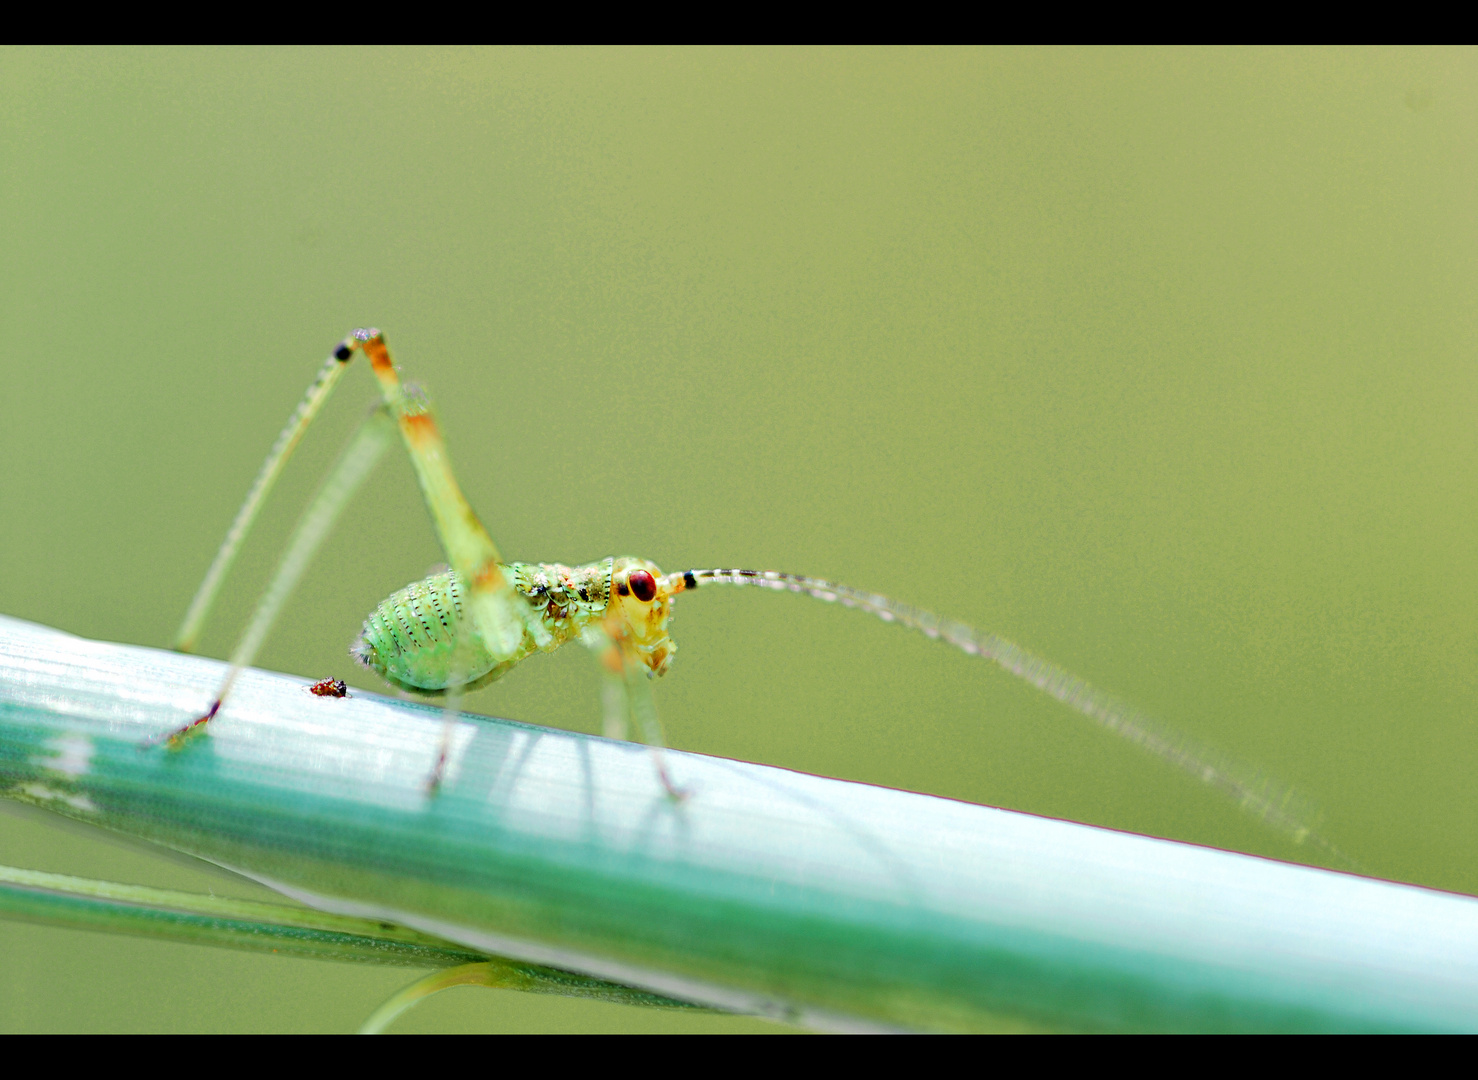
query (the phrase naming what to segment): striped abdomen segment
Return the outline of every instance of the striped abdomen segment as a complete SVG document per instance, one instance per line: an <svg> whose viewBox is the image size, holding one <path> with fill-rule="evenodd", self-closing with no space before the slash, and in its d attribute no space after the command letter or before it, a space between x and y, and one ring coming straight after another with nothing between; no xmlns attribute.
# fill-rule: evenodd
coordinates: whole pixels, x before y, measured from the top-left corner
<svg viewBox="0 0 1478 1080"><path fill-rule="evenodd" d="M525 635L515 656L494 657L475 633L460 655L456 648L456 636L465 598L464 584L449 570L404 587L380 603L365 621L360 639L350 648L353 656L388 681L407 688L435 692L445 690L455 679L460 683L491 681L533 650ZM463 669L454 673L453 664ZM471 631L465 621L462 630Z"/></svg>

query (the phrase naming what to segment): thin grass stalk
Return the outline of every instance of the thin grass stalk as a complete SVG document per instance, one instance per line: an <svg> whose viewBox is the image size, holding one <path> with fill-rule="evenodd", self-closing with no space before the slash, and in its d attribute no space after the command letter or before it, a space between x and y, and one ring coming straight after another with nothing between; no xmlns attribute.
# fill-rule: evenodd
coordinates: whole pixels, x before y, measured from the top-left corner
<svg viewBox="0 0 1478 1080"><path fill-rule="evenodd" d="M305 907L162 889L0 866L0 917L77 930L123 934L173 942L312 959L419 968L446 968L458 974L440 982L419 980L393 998L366 1022L365 1031L378 1031L431 992L454 985L480 985L528 992L595 999L633 1006L690 1009L696 1006L578 974L491 956L389 922L328 913Z"/></svg>

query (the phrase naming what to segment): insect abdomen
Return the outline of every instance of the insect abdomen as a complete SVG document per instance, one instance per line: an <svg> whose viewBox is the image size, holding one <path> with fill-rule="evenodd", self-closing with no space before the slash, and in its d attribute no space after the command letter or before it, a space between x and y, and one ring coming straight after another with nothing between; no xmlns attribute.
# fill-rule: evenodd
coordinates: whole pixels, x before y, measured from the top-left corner
<svg viewBox="0 0 1478 1080"><path fill-rule="evenodd" d="M485 682L497 677L533 650L526 636L513 656L495 657L474 633L460 656L456 647L458 624L463 612L464 588L453 572L445 571L403 588L381 602L364 622L361 637L351 649L352 656L393 684L426 692L442 692L453 683ZM465 670L453 672L453 664Z"/></svg>

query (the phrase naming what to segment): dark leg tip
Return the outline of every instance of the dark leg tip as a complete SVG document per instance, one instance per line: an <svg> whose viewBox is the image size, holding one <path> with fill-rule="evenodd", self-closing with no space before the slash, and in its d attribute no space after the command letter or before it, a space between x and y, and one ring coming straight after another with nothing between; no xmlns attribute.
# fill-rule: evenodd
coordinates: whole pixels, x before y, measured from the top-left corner
<svg viewBox="0 0 1478 1080"><path fill-rule="evenodd" d="M151 747L162 743L172 750L180 748L192 737L202 731L209 721L216 716L222 705L222 701L216 700L207 713L193 720L188 724L165 735L153 737L145 742L144 747Z"/></svg>
<svg viewBox="0 0 1478 1080"><path fill-rule="evenodd" d="M689 797L689 791L674 785L664 765L658 764L658 775L667 797L674 805L683 805Z"/></svg>
<svg viewBox="0 0 1478 1080"><path fill-rule="evenodd" d="M447 762L447 756L445 747L442 748L431 774L427 780L425 789L428 797L434 797L438 794L444 779Z"/></svg>

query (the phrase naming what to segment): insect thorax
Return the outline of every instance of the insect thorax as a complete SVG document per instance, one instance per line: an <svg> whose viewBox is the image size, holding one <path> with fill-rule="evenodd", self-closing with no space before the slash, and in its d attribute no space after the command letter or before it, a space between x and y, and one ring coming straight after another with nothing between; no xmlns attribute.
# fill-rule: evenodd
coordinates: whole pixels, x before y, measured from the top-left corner
<svg viewBox="0 0 1478 1080"><path fill-rule="evenodd" d="M511 563L503 569L515 591L526 599L552 635L570 627L575 634L592 618L605 613L610 600L614 559L606 559L574 568L559 564Z"/></svg>
<svg viewBox="0 0 1478 1080"><path fill-rule="evenodd" d="M350 651L355 658L393 684L426 692L441 692L454 682L478 685L494 680L535 651L550 651L578 637L583 629L604 614L610 601L613 560L608 558L585 566L515 563L501 567L515 594L525 601L528 609L519 612L525 623L515 649L504 655L495 654L462 618L466 593L464 582L449 570L404 587L381 602L365 621L361 636ZM473 637L458 648L457 634L473 633Z"/></svg>

